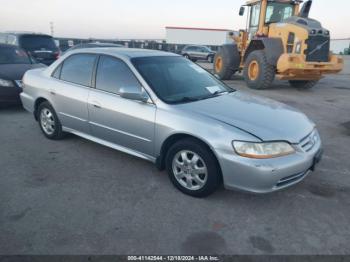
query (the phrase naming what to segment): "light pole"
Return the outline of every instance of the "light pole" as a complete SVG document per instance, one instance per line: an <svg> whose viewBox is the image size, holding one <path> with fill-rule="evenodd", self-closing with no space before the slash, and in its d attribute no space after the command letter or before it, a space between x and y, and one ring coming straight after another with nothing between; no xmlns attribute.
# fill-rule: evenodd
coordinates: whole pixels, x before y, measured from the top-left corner
<svg viewBox="0 0 350 262"><path fill-rule="evenodd" d="M51 21L50 24L50 28L51 36L54 36L54 22Z"/></svg>

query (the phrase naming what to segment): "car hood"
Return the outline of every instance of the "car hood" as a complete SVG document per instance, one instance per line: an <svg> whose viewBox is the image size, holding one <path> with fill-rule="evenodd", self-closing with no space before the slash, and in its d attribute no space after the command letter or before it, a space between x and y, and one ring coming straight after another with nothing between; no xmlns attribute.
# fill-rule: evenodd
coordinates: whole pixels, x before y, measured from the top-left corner
<svg viewBox="0 0 350 262"><path fill-rule="evenodd" d="M46 67L45 65L41 64L2 64L4 65L0 65L0 78L2 78L8 80L20 80L22 79L25 72L31 69Z"/></svg>
<svg viewBox="0 0 350 262"><path fill-rule="evenodd" d="M314 129L314 123L307 118L303 113L291 107L273 100L256 96L253 96L243 92L238 91L230 94L186 104L178 105L183 109L215 120L240 129L245 131L255 136L264 141L288 141L291 143L298 143Z"/></svg>

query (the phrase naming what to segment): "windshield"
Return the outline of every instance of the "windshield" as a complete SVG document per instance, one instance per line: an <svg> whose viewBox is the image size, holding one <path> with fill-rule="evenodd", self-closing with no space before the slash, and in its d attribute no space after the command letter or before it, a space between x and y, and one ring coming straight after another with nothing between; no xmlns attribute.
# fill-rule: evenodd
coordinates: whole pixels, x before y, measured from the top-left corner
<svg viewBox="0 0 350 262"><path fill-rule="evenodd" d="M30 64L31 62L28 56L24 51L14 47L7 47L1 46L0 51L0 64Z"/></svg>
<svg viewBox="0 0 350 262"><path fill-rule="evenodd" d="M57 48L52 37L48 36L36 35L25 35L20 38L20 42L22 47L27 50L38 50L43 49L52 50L56 50Z"/></svg>
<svg viewBox="0 0 350 262"><path fill-rule="evenodd" d="M219 81L205 70L191 61L181 57L143 57L132 59L132 62L141 75L161 100L169 104L191 102L214 97L223 93L232 92L233 90Z"/></svg>
<svg viewBox="0 0 350 262"><path fill-rule="evenodd" d="M204 51L211 52L212 50L208 47L204 46L203 49Z"/></svg>
<svg viewBox="0 0 350 262"><path fill-rule="evenodd" d="M292 16L293 14L294 7L295 6L290 3L286 3L270 2L267 7L265 24L273 23L277 23L282 21Z"/></svg>

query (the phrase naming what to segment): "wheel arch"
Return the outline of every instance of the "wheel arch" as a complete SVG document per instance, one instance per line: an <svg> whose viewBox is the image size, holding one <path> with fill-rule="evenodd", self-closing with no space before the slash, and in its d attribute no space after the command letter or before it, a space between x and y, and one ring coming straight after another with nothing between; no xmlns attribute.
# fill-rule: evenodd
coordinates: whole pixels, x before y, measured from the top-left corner
<svg viewBox="0 0 350 262"><path fill-rule="evenodd" d="M34 114L35 120L39 121L38 120L38 114L37 114L38 112L37 111L41 103L42 104L44 102L49 102L50 104L49 100L43 97L40 97L36 99L34 103Z"/></svg>
<svg viewBox="0 0 350 262"><path fill-rule="evenodd" d="M179 141L183 139L189 138L195 140L207 148L213 155L214 156L219 168L220 173L222 176L221 167L218 158L214 150L209 145L206 141L193 135L184 133L177 133L171 135L165 139L161 146L160 153L161 154L157 157L156 164L159 170L164 170L165 168L165 158L168 151L172 145Z"/></svg>
<svg viewBox="0 0 350 262"><path fill-rule="evenodd" d="M257 39L251 40L248 47L247 48L243 58L243 62L245 62L251 52L258 50L264 50L266 55L267 61L270 65L277 66L277 62L280 57L284 52L283 41L279 38L260 38L262 39Z"/></svg>

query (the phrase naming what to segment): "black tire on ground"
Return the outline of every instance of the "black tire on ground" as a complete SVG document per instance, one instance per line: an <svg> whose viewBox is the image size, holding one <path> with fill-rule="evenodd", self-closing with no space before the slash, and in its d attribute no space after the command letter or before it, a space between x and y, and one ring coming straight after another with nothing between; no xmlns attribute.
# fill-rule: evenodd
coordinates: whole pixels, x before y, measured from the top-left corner
<svg viewBox="0 0 350 262"><path fill-rule="evenodd" d="M168 151L165 158L166 167L169 177L174 186L178 189L185 194L195 197L201 198L206 197L210 195L215 192L217 188L221 185L222 179L221 170L214 154L203 143L194 139L188 138L179 141L172 145ZM173 161L179 152L181 152L185 150L190 151L196 153L203 161L207 169L207 178L202 188L196 190L192 190L188 189L179 183L175 176L173 168ZM197 183L191 180L192 185ZM186 178L183 182L187 182Z"/></svg>
<svg viewBox="0 0 350 262"><path fill-rule="evenodd" d="M296 88L303 89L310 89L314 87L318 82L318 80L304 81L306 80L290 80L289 82L291 86Z"/></svg>
<svg viewBox="0 0 350 262"><path fill-rule="evenodd" d="M274 80L276 72L275 67L267 62L265 51L261 50L251 52L245 62L244 70L243 74L246 82L249 88L256 89L265 89L269 87L271 87L270 86ZM250 67L252 63L256 63L258 67L258 72L256 78L252 78L252 77L249 73Z"/></svg>
<svg viewBox="0 0 350 262"><path fill-rule="evenodd" d="M230 80L232 76L235 72L239 70L240 64L240 54L238 50L238 48L236 44L226 44L222 46L221 46L219 50L216 54L213 61L214 73L215 74L222 80ZM222 65L220 67L219 64L221 64ZM220 62L221 59L221 63Z"/></svg>
<svg viewBox="0 0 350 262"><path fill-rule="evenodd" d="M64 133L62 130L62 126L60 122L54 109L49 102L45 101L40 104L37 111L37 117L39 125L40 128L43 133L48 139L57 140L62 139L64 135ZM42 113L44 112L49 112L51 113L50 118L52 122L53 120L53 130L55 130L51 133L49 133L44 129L42 118L43 118Z"/></svg>

